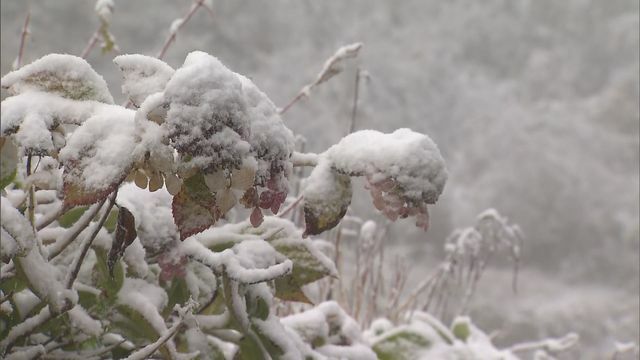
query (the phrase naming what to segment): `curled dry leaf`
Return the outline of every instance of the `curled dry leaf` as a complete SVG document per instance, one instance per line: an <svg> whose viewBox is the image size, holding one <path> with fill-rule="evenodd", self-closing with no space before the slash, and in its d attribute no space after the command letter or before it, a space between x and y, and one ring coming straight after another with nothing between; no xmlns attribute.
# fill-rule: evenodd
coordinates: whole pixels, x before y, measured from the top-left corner
<svg viewBox="0 0 640 360"><path fill-rule="evenodd" d="M107 263L110 275L113 276L114 267L117 262L122 256L125 250L135 239L137 235L135 219L132 213L124 206L120 206L119 208L116 228L112 246L109 252Z"/></svg>
<svg viewBox="0 0 640 360"><path fill-rule="evenodd" d="M305 187L303 191L304 201L304 214L306 226L303 236L314 235L335 227L344 216L351 202L352 192L351 181L349 176L338 173L331 168L329 162L324 161L316 166L305 183Z"/></svg>

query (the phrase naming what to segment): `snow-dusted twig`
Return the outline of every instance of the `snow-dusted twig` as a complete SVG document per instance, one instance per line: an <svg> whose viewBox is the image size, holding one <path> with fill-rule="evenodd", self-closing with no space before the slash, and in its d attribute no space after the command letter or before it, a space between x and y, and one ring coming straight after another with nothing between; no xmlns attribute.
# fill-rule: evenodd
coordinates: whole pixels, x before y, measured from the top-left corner
<svg viewBox="0 0 640 360"><path fill-rule="evenodd" d="M0 343L0 355L6 354L17 341L25 336L27 336L35 331L40 326L52 318L52 315L48 306L44 306L38 314L24 320L20 323L11 328L11 329L4 339Z"/></svg>
<svg viewBox="0 0 640 360"><path fill-rule="evenodd" d="M21 67L24 56L24 51L26 44L26 37L30 34L29 27L31 13L29 8L27 12L21 34L18 55L16 59L14 64L14 68L17 69Z"/></svg>
<svg viewBox="0 0 640 360"><path fill-rule="evenodd" d="M301 195L289 205L282 211L276 215L281 218L283 218L284 217L298 205L303 199L304 198L303 195Z"/></svg>
<svg viewBox="0 0 640 360"><path fill-rule="evenodd" d="M36 226L36 230L41 230L52 223L54 221L58 219L64 212L64 207L62 203L60 203L52 210L48 212L38 219L37 219L35 224Z"/></svg>
<svg viewBox="0 0 640 360"><path fill-rule="evenodd" d="M293 152L291 159L293 166L317 166L319 159L319 155L314 153L307 153Z"/></svg>
<svg viewBox="0 0 640 360"><path fill-rule="evenodd" d="M203 4L205 0L196 0L191 6L191 7L187 14L183 17L174 21L171 26L169 35L156 57L159 59L163 58L171 44L175 42L177 33L192 17L195 13ZM207 8L209 7L203 6Z"/></svg>
<svg viewBox="0 0 640 360"><path fill-rule="evenodd" d="M554 354L565 351L576 345L579 340L578 334L574 333L570 333L560 338L552 338L539 341L529 342L514 345L508 349L510 351L514 353L521 352L529 352L539 350L543 350L549 353Z"/></svg>
<svg viewBox="0 0 640 360"><path fill-rule="evenodd" d="M100 201L100 203L92 205L65 233L61 238L48 248L49 255L48 258L50 260L54 258L62 252L70 243L74 241L81 232L87 227L103 206L106 200L107 199Z"/></svg>
<svg viewBox="0 0 640 360"><path fill-rule="evenodd" d="M356 123L356 119L358 107L359 94L360 80L362 71L359 67L356 72L355 81L355 85L353 101L351 117L350 125L349 130L349 134L354 132Z"/></svg>
<svg viewBox="0 0 640 360"><path fill-rule="evenodd" d="M81 249L74 259L70 267L72 270L67 276L65 280L65 284L67 289L71 289L75 280L76 279L83 261L93 241L102 227L104 223L107 219L111 210L115 203L117 194L117 190L114 191L109 200L109 204L106 209L102 217L99 222L95 224L93 232L88 236L85 239L81 246Z"/></svg>
<svg viewBox="0 0 640 360"><path fill-rule="evenodd" d="M326 60L321 71L319 72L314 81L304 86L289 103L279 110L280 115L286 112L297 102L304 97L308 97L311 89L328 80L342 71L341 64L345 60L351 58L355 58L358 54L363 45L362 43L358 42L339 48L330 58Z"/></svg>
<svg viewBox="0 0 640 360"><path fill-rule="evenodd" d="M81 58L86 58L91 51L95 46L99 38L101 26L103 25L100 25L93 34L92 36L83 50L80 55Z"/></svg>
<svg viewBox="0 0 640 360"><path fill-rule="evenodd" d="M126 360L140 360L149 358L152 355L178 332L184 323L187 316L192 316L191 312L196 303L188 302L184 308L178 308L179 317L171 327L161 336L154 342L136 351L129 356Z"/></svg>

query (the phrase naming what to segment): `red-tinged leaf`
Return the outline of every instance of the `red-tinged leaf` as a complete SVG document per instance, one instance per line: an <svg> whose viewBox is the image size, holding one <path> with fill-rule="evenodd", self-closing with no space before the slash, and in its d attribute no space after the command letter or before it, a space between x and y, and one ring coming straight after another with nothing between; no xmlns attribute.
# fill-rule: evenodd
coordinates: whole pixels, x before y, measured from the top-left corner
<svg viewBox="0 0 640 360"><path fill-rule="evenodd" d="M259 227L262 223L264 219L262 212L259 207L255 207L252 212L250 216L250 221L253 227Z"/></svg>
<svg viewBox="0 0 640 360"><path fill-rule="evenodd" d="M199 173L185 180L179 193L174 196L172 207L174 221L180 233L181 241L192 235L200 232L212 226L220 218L220 213L216 206L215 197L208 189L205 183L203 175Z"/></svg>
<svg viewBox="0 0 640 360"><path fill-rule="evenodd" d="M271 208L274 198L274 194L271 190L266 190L260 194L259 203L259 207L264 209L268 209Z"/></svg>
<svg viewBox="0 0 640 360"><path fill-rule="evenodd" d="M119 208L115 234L110 251L109 251L107 264L110 276L113 276L114 267L117 262L122 256L127 247L134 241L137 236L137 234L134 215L125 207L121 206Z"/></svg>
<svg viewBox="0 0 640 360"><path fill-rule="evenodd" d="M104 189L98 190L86 190L81 185L65 181L63 186L64 198L64 209L70 209L76 206L85 205L89 205L100 201L104 199L116 189L120 181Z"/></svg>
<svg viewBox="0 0 640 360"><path fill-rule="evenodd" d="M258 206L259 199L258 196L257 191L255 187L250 187L250 188L246 190L239 202L241 204L247 208L252 208Z"/></svg>

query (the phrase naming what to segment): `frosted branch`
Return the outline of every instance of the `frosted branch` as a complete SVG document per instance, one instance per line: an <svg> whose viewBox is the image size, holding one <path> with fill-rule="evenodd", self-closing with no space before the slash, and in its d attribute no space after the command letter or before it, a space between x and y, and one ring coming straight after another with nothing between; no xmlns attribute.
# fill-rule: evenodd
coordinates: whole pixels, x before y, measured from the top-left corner
<svg viewBox="0 0 640 360"><path fill-rule="evenodd" d="M172 24L168 38L165 41L162 48L156 57L159 59L163 58L171 44L175 42L177 33L192 17L199 8L203 6L204 0L196 0L192 5L188 13L183 17L175 21Z"/></svg>
<svg viewBox="0 0 640 360"><path fill-rule="evenodd" d="M318 162L319 158L319 155L314 153L306 153L294 152L292 155L291 160L293 164L293 166L316 166Z"/></svg>
<svg viewBox="0 0 640 360"><path fill-rule="evenodd" d="M116 189L109 200L109 204L106 209L102 217L99 222L95 224L93 232L88 236L85 239L81 246L81 249L74 259L70 267L72 270L68 275L65 280L65 284L67 289L71 289L76 278L78 274L83 261L93 241L102 227L104 223L108 217L111 210L115 203L117 193Z"/></svg>
<svg viewBox="0 0 640 360"><path fill-rule="evenodd" d="M550 353L558 353L567 350L577 344L579 338L578 334L574 333L570 333L559 339L552 338L539 341L522 343L512 346L508 350L515 353L518 352L528 352L538 350L543 350Z"/></svg>
<svg viewBox="0 0 640 360"><path fill-rule="evenodd" d="M27 13L21 33L18 55L15 61L14 68L15 69L21 68L24 55L24 51L26 44L26 38L30 33L29 29L30 17L31 14L30 9L27 12Z"/></svg>
<svg viewBox="0 0 640 360"><path fill-rule="evenodd" d="M314 81L304 86L290 102L279 111L280 114L284 114L287 111L297 102L304 97L308 97L311 89L328 80L342 71L341 64L347 59L356 57L363 44L359 42L340 47L330 58L328 58L325 62L321 71L319 72Z"/></svg>
<svg viewBox="0 0 640 360"><path fill-rule="evenodd" d="M32 333L40 326L53 317L48 306L45 306L38 314L23 321L12 328L7 335L6 338L0 341L0 354L6 354L15 343L19 339Z"/></svg>
<svg viewBox="0 0 640 360"><path fill-rule="evenodd" d="M158 340L131 354L126 360L140 360L149 358L152 355L161 347L171 339L179 330L183 324L186 317L191 315L190 313L193 307L193 303L189 303L183 308L178 308L179 317L177 321L161 336L158 339Z"/></svg>
<svg viewBox="0 0 640 360"><path fill-rule="evenodd" d="M62 237L47 249L49 254L49 260L54 258L60 254L70 243L74 241L77 237L90 223L105 203L106 199L100 202L100 203L92 205L67 231Z"/></svg>

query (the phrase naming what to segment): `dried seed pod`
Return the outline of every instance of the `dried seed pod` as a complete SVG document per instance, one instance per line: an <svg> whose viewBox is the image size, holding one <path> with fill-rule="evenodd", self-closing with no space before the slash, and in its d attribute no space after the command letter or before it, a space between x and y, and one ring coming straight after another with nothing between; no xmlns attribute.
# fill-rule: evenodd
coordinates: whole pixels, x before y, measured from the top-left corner
<svg viewBox="0 0 640 360"><path fill-rule="evenodd" d="M162 188L164 183L164 180L162 176L159 172L155 171L154 170L151 174L149 182L149 189L152 193Z"/></svg>
<svg viewBox="0 0 640 360"><path fill-rule="evenodd" d="M137 186L142 189L146 189L147 188L148 180L147 176L145 174L142 170L138 169L136 171L135 169L134 181Z"/></svg>
<svg viewBox="0 0 640 360"><path fill-rule="evenodd" d="M175 196L180 190L182 185L182 180L175 175L170 173L164 173L165 183L167 190L170 194Z"/></svg>

